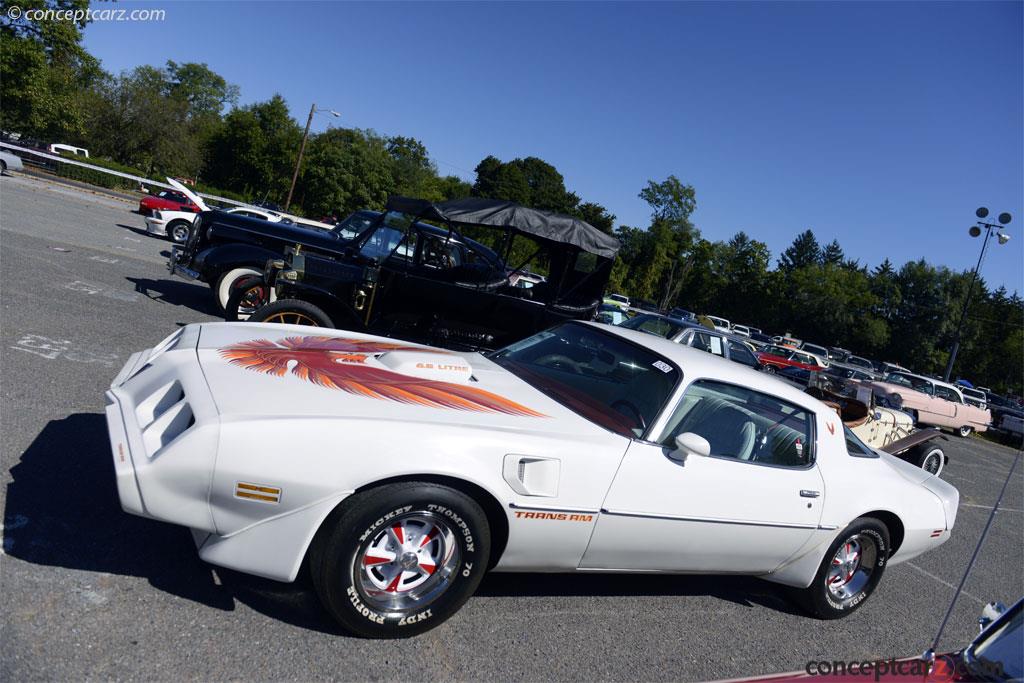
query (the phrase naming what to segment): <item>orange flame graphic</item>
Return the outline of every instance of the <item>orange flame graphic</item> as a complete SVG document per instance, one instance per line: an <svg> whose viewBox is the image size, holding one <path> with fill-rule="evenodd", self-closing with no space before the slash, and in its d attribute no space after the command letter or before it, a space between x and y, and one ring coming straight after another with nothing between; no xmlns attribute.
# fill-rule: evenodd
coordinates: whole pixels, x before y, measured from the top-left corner
<svg viewBox="0 0 1024 683"><path fill-rule="evenodd" d="M262 339L243 342L220 349L220 354L232 364L251 370L280 377L284 377L290 368L293 375L326 388L337 389L364 397L435 408L445 408L475 412L490 412L529 417L547 417L538 412L485 390L453 383L409 376L364 364L368 356L389 351L412 351L445 354L436 350L387 342L318 336L303 337L299 336L276 341Z"/></svg>

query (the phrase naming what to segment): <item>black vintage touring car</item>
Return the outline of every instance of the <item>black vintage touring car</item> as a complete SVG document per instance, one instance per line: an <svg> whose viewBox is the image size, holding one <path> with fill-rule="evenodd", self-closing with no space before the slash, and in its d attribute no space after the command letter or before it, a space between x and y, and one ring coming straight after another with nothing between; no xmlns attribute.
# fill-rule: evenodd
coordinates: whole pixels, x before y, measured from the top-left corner
<svg viewBox="0 0 1024 683"><path fill-rule="evenodd" d="M211 287L216 305L222 309L226 306L231 290L240 278L262 273L268 259L281 258L286 246L307 245L328 251L340 249L364 230L380 216L379 212L359 211L352 214L329 230L296 223L272 222L241 213L229 213L222 211L205 211L195 219L184 245L173 247L168 266L171 274L204 282Z"/></svg>
<svg viewBox="0 0 1024 683"><path fill-rule="evenodd" d="M577 218L529 208L510 202L478 198L459 199L437 204L419 199L392 196L384 213L354 241L336 249L311 244L289 246L283 259L270 260L261 278L241 281L232 294L227 313L254 321L289 323L352 329L456 349L487 349L500 347L567 319L591 319L599 306L619 244L617 240Z"/></svg>

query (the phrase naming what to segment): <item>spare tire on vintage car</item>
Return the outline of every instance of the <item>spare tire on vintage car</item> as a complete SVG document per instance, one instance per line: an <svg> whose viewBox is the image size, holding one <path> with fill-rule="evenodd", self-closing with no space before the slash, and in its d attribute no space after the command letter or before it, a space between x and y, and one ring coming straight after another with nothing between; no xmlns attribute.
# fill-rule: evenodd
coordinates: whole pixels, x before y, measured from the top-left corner
<svg viewBox="0 0 1024 683"><path fill-rule="evenodd" d="M248 320L250 316L262 307L277 300L274 289L269 286L262 275L240 277L233 285L224 310L225 320L229 322Z"/></svg>
<svg viewBox="0 0 1024 683"><path fill-rule="evenodd" d="M248 322L265 322L283 324L290 324L332 328L336 327L328 314L318 307L308 302L298 299L282 299L261 307L248 317Z"/></svg>

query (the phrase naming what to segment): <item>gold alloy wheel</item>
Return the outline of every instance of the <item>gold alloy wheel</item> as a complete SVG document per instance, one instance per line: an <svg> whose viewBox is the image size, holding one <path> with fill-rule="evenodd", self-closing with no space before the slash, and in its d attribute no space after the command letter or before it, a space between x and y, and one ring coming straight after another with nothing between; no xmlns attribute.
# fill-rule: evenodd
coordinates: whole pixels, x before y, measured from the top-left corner
<svg viewBox="0 0 1024 683"><path fill-rule="evenodd" d="M311 326L318 327L322 325L306 314L299 312L282 311L274 313L266 318L263 322L283 324L290 324Z"/></svg>

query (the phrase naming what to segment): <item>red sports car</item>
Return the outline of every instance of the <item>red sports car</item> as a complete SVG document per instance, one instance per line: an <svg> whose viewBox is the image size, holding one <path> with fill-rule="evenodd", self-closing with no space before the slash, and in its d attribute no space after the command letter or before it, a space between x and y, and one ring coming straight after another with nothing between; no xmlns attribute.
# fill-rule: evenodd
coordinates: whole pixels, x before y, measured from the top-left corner
<svg viewBox="0 0 1024 683"><path fill-rule="evenodd" d="M791 367L812 371L820 371L824 368L813 355L802 351L778 346L769 346L756 354L765 371L770 373L782 368Z"/></svg>
<svg viewBox="0 0 1024 683"><path fill-rule="evenodd" d="M155 195L148 196L141 199L139 205L139 213L145 216L151 216L153 211L161 210L199 212L202 210L196 205L184 194L180 192L172 190L162 190Z"/></svg>

